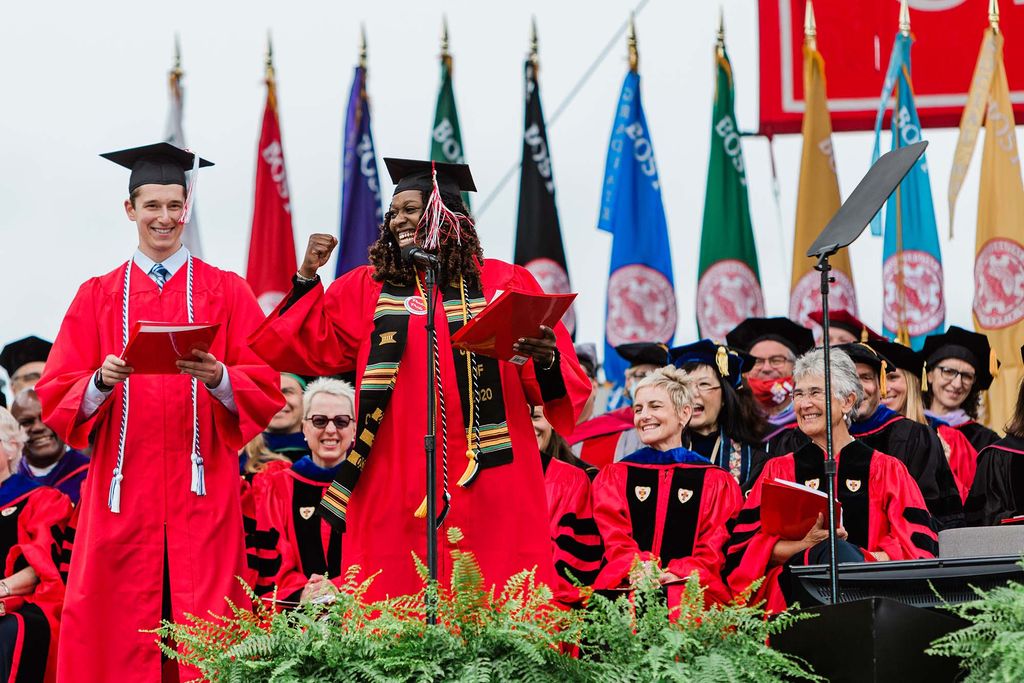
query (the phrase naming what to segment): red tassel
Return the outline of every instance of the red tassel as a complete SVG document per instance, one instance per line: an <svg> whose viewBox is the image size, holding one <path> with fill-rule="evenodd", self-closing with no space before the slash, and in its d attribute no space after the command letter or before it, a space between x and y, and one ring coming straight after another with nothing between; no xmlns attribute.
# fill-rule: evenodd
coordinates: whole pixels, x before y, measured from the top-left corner
<svg viewBox="0 0 1024 683"><path fill-rule="evenodd" d="M462 224L473 226L471 219L466 215L452 211L442 201L437 180L436 167L432 161L432 190L427 202L419 227L427 229L423 239L423 247L435 251L443 240L447 242L454 238L457 244L461 245Z"/></svg>

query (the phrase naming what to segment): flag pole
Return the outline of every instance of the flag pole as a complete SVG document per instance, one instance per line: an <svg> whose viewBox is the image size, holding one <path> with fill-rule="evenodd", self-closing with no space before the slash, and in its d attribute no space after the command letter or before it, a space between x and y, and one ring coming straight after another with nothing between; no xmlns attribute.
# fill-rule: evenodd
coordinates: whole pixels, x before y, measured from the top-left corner
<svg viewBox="0 0 1024 683"><path fill-rule="evenodd" d="M268 89L267 93L269 106L276 112L276 84L275 71L273 63L273 51L271 33L268 28L267 37L267 49L265 61L265 82Z"/></svg>
<svg viewBox="0 0 1024 683"><path fill-rule="evenodd" d="M627 40L629 64L630 72L638 73L639 60L638 47L635 25L635 16L632 11L630 14L627 36Z"/></svg>
<svg viewBox="0 0 1024 683"><path fill-rule="evenodd" d="M906 295L904 275L904 259L902 213L901 189L898 185L895 191L896 258L897 266L896 282L897 286L898 308L896 341L906 346L911 346L910 336L906 316ZM898 31L905 38L909 38L911 29L908 4L907 0L901 0ZM901 140L898 121L899 103L899 88L897 84L892 116L894 123L894 147L899 149Z"/></svg>

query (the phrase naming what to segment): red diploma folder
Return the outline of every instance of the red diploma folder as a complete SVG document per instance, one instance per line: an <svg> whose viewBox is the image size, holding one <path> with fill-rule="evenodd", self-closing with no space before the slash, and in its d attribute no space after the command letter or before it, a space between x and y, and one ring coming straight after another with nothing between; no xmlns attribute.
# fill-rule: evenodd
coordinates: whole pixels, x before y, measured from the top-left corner
<svg viewBox="0 0 1024 683"><path fill-rule="evenodd" d="M819 513L824 516L826 528L828 523L827 512L827 497L826 493L798 483L777 479L764 482L761 492L761 520L763 533L772 536L778 536L786 540L801 540L815 524ZM841 526L841 503L837 500L835 504L835 515Z"/></svg>
<svg viewBox="0 0 1024 683"><path fill-rule="evenodd" d="M196 349L208 351L220 327L220 323L210 324L186 324L161 322L139 321L134 327L124 352L121 356L134 370L135 374L180 374L181 370L176 365L177 360L196 360L192 353Z"/></svg>
<svg viewBox="0 0 1024 683"><path fill-rule="evenodd" d="M1024 524L1024 515L1018 515L1012 517L1006 518L1000 521L1000 525L1017 525Z"/></svg>
<svg viewBox="0 0 1024 683"><path fill-rule="evenodd" d="M559 294L528 293L516 290L506 290L497 296L475 317L453 335L451 341L455 347L519 365L525 364L530 357L516 353L512 346L521 338L532 338L538 336L538 329L541 325L553 328L569 307L577 295L573 293Z"/></svg>

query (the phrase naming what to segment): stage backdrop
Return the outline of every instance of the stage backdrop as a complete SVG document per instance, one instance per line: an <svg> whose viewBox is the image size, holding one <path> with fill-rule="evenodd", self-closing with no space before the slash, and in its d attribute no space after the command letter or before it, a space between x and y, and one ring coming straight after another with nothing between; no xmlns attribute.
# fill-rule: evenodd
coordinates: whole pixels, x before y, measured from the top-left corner
<svg viewBox="0 0 1024 683"><path fill-rule="evenodd" d="M834 131L872 130L885 70L898 26L899 0L864 0L850 1L820 0L814 3L818 48L826 61L828 101ZM958 125L977 58L980 37L987 26L987 0L909 0L913 45L913 71L915 100L923 127L954 127ZM759 0L760 42L760 134L799 133L804 105L802 66L804 0ZM1024 4L1019 0L1000 0L1000 26L1006 38L1005 64L1024 64ZM1011 99L1017 121L1024 121L1024 69L1009 67L1008 72Z"/></svg>

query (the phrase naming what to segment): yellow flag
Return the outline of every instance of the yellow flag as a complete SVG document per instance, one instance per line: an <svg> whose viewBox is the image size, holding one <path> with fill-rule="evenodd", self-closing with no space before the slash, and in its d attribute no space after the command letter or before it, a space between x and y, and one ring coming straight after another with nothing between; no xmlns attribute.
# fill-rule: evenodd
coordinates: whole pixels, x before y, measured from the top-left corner
<svg viewBox="0 0 1024 683"><path fill-rule="evenodd" d="M1018 386L1024 373L1019 350L1024 341L1024 196L1014 118L1003 60L1003 36L989 28L986 32L968 99L969 105L976 98L984 102L985 138L982 155L977 222L974 309L975 329L987 335L994 352L1004 364L989 392L989 426L1001 430L1015 407ZM961 124L961 144L965 139L964 125L971 125L966 112ZM982 93L974 93L976 87L987 87ZM958 143L957 160L961 151Z"/></svg>
<svg viewBox="0 0 1024 683"><path fill-rule="evenodd" d="M832 127L827 105L824 59L814 46L804 44L804 94L805 108L802 124L803 145L796 214L790 306L790 319L809 327L815 326L808 318L809 313L821 310L820 274L814 270L815 260L806 256L807 250L841 205L832 140ZM843 309L857 316L856 296L848 253L844 250L830 259L835 279L829 297L830 310Z"/></svg>

